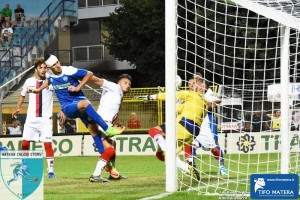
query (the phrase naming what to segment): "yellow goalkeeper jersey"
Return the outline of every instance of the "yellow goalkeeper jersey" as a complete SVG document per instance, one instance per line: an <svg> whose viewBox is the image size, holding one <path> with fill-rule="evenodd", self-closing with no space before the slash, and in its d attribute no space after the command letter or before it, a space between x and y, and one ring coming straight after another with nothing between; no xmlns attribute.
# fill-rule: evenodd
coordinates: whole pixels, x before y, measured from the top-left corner
<svg viewBox="0 0 300 200"><path fill-rule="evenodd" d="M200 94L200 93L189 90L183 90L176 92L177 98L184 103L180 105L178 105L180 109L180 113L177 117L177 121L179 122L183 117L185 118L193 121L199 126L201 125L202 121L205 116L207 112L207 102L205 101L204 94ZM157 97L159 101L160 100L165 100L166 97L165 93L159 93Z"/></svg>

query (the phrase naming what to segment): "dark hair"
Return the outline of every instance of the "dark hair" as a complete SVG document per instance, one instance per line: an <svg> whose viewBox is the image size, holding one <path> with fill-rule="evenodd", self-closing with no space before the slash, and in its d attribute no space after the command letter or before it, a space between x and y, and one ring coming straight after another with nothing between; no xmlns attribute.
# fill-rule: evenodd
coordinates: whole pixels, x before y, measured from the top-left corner
<svg viewBox="0 0 300 200"><path fill-rule="evenodd" d="M46 62L48 60L51 55L52 54L47 54L44 59Z"/></svg>
<svg viewBox="0 0 300 200"><path fill-rule="evenodd" d="M125 78L131 81L132 81L132 79L130 75L126 74L123 74L119 76L117 80L118 83L121 79Z"/></svg>
<svg viewBox="0 0 300 200"><path fill-rule="evenodd" d="M38 57L40 58L36 58L34 62L34 67L36 68L40 65L44 63L44 58L42 57Z"/></svg>
<svg viewBox="0 0 300 200"><path fill-rule="evenodd" d="M195 75L193 74L194 75L190 75L187 80L189 81L190 80L195 79ZM197 80L200 80L198 81L203 82L203 78L197 78Z"/></svg>

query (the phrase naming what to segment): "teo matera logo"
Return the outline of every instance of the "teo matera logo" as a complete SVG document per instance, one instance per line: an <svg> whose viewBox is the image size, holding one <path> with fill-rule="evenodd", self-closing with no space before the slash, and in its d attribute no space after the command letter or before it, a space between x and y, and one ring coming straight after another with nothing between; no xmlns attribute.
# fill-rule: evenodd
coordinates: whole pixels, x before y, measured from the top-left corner
<svg viewBox="0 0 300 200"><path fill-rule="evenodd" d="M263 188L266 184L264 180L264 178L259 178L254 180L255 184L254 187L255 193L256 193L258 189L265 189Z"/></svg>

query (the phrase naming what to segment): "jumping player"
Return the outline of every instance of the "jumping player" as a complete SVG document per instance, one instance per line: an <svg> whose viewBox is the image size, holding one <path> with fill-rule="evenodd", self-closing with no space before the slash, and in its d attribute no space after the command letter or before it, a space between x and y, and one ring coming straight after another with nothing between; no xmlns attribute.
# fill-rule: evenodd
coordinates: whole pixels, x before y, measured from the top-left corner
<svg viewBox="0 0 300 200"><path fill-rule="evenodd" d="M198 132L203 119L206 114L206 109L207 105L202 91L204 90L203 84L201 80L192 77L188 79L192 86L190 89L185 91L183 90L177 92L177 98L184 103L179 104L180 108L180 112L178 112L177 119L177 134L178 146L177 153L181 152L185 146L191 144L193 138L194 132ZM162 152L158 151L156 155L160 160L164 160L162 153L166 151L165 137L164 139L165 131L165 124L150 129L148 132L151 137L157 142ZM185 163L177 156L176 161L177 167L183 170L184 172L192 174L196 176L195 171L192 167ZM150 95L146 98L151 99L157 99L161 100L165 99L165 93L160 93L156 95Z"/></svg>
<svg viewBox="0 0 300 200"><path fill-rule="evenodd" d="M94 76L89 80L102 87L102 94L97 112L105 121L109 126L115 125L115 122L118 116L118 114L122 101L123 95L129 91L131 87L131 82L132 80L130 75L126 74L122 74L118 79L117 84ZM115 168L115 158L116 156L115 151L115 147L116 143L112 138L107 136L99 126L101 134L104 147L107 151L111 151L112 153L110 158L107 158L110 160L99 160L98 162L101 167L100 167L97 175L104 169L110 173L109 180L113 180L126 179L127 177L120 175Z"/></svg>
<svg viewBox="0 0 300 200"><path fill-rule="evenodd" d="M89 130L93 138L97 148L102 151L104 150L103 144L101 138L98 134L98 129L97 124L104 130L107 136L112 136L120 134L125 130L125 127L114 127L108 126L98 113L95 110L92 105L88 100L83 93L81 89L89 80L93 76L92 72L82 69L78 69L71 66L62 66L56 56L52 55L47 55L45 62L48 68L50 68L52 73L49 76L45 81L42 86L37 89L29 90L35 93L38 93L51 84L61 105L62 111L68 118L80 118ZM98 176L93 175L88 179L92 182L106 182L109 180L102 178L100 175ZM105 151L101 154L101 158L111 157L106 154L111 154L111 152ZM81 82L78 80L81 79Z"/></svg>
<svg viewBox="0 0 300 200"><path fill-rule="evenodd" d="M52 147L53 123L52 119L53 97L53 91L48 87L38 94L29 93L29 103L27 112L27 116L24 127L22 142L22 150L29 150L31 141L37 142L42 141L44 144L44 148L46 153L46 157L48 168L48 178L55 178L54 171L54 152ZM29 88L33 88L38 89L46 79L47 68L44 62L44 58L37 58L34 63L35 71L34 77L28 78L23 86L19 100L18 98L17 109L11 114L15 118L19 112L26 95Z"/></svg>
<svg viewBox="0 0 300 200"><path fill-rule="evenodd" d="M208 84L205 84L206 89L205 96L205 100L208 102L209 108L208 112L202 124L201 125L199 134L195 139L192 144L198 148L204 146L202 147L210 148L212 153L217 161L219 165L219 169L218 173L221 175L228 175L228 172L224 164L224 154L219 144L218 140L218 136L217 123L215 119L213 108L217 106L216 105L221 103L221 100L213 95L213 91L210 89ZM192 150L193 152L192 148L186 148L185 151L186 156L189 155L187 159L189 163L194 163L193 157L190 155L193 155Z"/></svg>

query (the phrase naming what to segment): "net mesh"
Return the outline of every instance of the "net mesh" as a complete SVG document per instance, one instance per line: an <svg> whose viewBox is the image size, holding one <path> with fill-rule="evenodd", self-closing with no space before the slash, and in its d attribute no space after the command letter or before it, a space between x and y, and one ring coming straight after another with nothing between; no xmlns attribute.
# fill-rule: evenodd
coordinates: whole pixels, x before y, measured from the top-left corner
<svg viewBox="0 0 300 200"><path fill-rule="evenodd" d="M285 24L281 23L288 19L293 19L293 27L299 26L300 3L296 1L250 1L227 1L213 0L178 1L177 18L177 41L178 45L177 54L177 70L187 86L187 78L199 71L211 86L219 88L215 95L221 98L222 102L214 111L218 129L218 140L220 148L224 154L224 165L228 173L220 174L221 166L220 157L215 158L211 149L200 148L194 156L196 167L200 173L200 179L179 172L179 185L181 190L194 190L200 193L213 194L229 194L241 192L249 192L251 174L274 173L280 173L280 161L282 154L280 150L280 117L279 113L281 109L280 100L280 92L277 87L282 78L280 73L281 45L282 39L280 31ZM289 122L290 136L290 173L298 173L299 165L299 102L297 98L290 98ZM291 91L298 94L299 71L297 67L299 63L299 30L291 27L289 46L289 77ZM266 15L261 15L261 10L265 11ZM276 13L275 17L264 17L272 15ZM272 10L274 13L266 13Z"/></svg>

